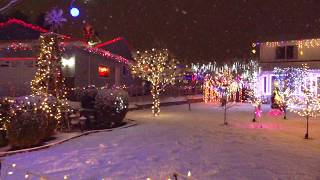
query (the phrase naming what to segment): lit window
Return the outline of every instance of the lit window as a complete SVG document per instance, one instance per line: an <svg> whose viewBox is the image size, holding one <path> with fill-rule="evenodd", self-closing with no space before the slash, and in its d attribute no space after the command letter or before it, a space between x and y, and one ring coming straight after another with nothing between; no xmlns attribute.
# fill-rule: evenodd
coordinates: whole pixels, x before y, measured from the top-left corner
<svg viewBox="0 0 320 180"><path fill-rule="evenodd" d="M100 65L98 68L98 73L100 77L108 77L110 72L110 70L108 66L106 66Z"/></svg>

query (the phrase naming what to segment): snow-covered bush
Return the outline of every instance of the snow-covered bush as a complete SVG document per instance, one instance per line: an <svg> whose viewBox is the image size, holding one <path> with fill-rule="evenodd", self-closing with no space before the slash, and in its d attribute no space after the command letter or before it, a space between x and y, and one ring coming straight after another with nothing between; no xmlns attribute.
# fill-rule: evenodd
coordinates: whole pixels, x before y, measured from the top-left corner
<svg viewBox="0 0 320 180"><path fill-rule="evenodd" d="M120 125L123 120L128 110L128 93L125 91L121 89L114 88L112 89L103 89L99 90L95 99L95 108L97 116L98 121L100 122L102 126L107 126Z"/></svg>
<svg viewBox="0 0 320 180"><path fill-rule="evenodd" d="M82 91L80 91L78 92L81 97L80 96L81 102L81 106L84 108L90 109L94 109L95 102L94 104L95 98L98 92L97 88L93 87L90 87Z"/></svg>
<svg viewBox="0 0 320 180"><path fill-rule="evenodd" d="M67 99L71 101L76 101L80 102L82 97L84 94L85 89L77 87L78 88L74 88L69 90L67 95Z"/></svg>
<svg viewBox="0 0 320 180"><path fill-rule="evenodd" d="M6 125L10 120L10 112L12 105L12 99L8 98L0 98L0 147L5 146L7 143L6 132Z"/></svg>
<svg viewBox="0 0 320 180"><path fill-rule="evenodd" d="M4 130L6 129L5 125L7 124L5 123L9 121L10 108L11 109L13 102L12 104L12 99L6 98L1 98L0 101L0 130Z"/></svg>
<svg viewBox="0 0 320 180"><path fill-rule="evenodd" d="M56 113L54 107L51 113L46 112L48 111L41 108L45 105L44 97L36 96L26 96L17 98L12 102L8 116L9 120L5 124L8 139L11 146L15 148L25 148L34 146L39 144L53 135L57 127L58 122L56 120L54 116ZM51 107L55 105L56 101L55 97L49 97L46 103Z"/></svg>
<svg viewBox="0 0 320 180"><path fill-rule="evenodd" d="M10 145L15 148L25 148L34 146L40 144L43 139L45 138L46 130L46 119L44 113L39 110L34 110L34 108L28 109L30 110L25 111L24 107L22 110L17 110L8 125L7 128L8 137Z"/></svg>

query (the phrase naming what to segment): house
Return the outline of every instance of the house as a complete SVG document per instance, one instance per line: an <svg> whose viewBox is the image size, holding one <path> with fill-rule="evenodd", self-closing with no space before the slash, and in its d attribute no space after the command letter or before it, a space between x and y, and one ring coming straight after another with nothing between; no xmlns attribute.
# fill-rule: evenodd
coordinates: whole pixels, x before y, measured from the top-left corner
<svg viewBox="0 0 320 180"><path fill-rule="evenodd" d="M80 40L76 40L71 37L61 35L62 39L61 46L63 48L62 63L62 68L65 79L66 86L70 88L92 85L99 87L108 85L109 86L132 85L135 81L130 74L128 66L133 60L130 47L127 41L121 37L105 42L90 47L87 43ZM11 19L6 22L0 24L0 96L20 96L30 93L30 82L33 78L37 69L36 62L39 55L39 43L38 41L40 34L49 32L47 30L35 25L29 24L17 19Z"/></svg>
<svg viewBox="0 0 320 180"><path fill-rule="evenodd" d="M260 74L258 82L259 91L262 96L270 97L274 88L275 76L273 72L274 67L284 68L285 67L302 67L302 64L306 64L309 66L310 70L308 77L311 83L311 90L316 93L320 95L320 39L304 39L300 40L294 40L284 41L270 42L256 43L252 46L258 48L259 56L259 62L262 68L261 74ZM301 88L297 86L295 94L301 94Z"/></svg>

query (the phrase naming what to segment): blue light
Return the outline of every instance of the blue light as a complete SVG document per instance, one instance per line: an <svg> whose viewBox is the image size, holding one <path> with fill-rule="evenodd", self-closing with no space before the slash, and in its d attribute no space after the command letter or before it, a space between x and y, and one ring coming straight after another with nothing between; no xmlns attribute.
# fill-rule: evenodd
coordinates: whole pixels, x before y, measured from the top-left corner
<svg viewBox="0 0 320 180"><path fill-rule="evenodd" d="M70 9L70 12L71 16L75 17L79 16L80 12L78 8L73 7L73 8Z"/></svg>

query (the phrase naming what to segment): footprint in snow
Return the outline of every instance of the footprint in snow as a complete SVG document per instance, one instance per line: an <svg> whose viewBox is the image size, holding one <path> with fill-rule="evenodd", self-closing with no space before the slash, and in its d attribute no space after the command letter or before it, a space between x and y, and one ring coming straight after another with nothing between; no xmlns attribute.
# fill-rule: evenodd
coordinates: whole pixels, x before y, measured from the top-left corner
<svg viewBox="0 0 320 180"><path fill-rule="evenodd" d="M158 162L159 161L159 157L153 156L149 157L146 159L149 161L153 161Z"/></svg>

